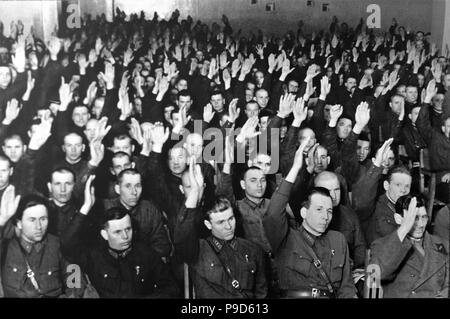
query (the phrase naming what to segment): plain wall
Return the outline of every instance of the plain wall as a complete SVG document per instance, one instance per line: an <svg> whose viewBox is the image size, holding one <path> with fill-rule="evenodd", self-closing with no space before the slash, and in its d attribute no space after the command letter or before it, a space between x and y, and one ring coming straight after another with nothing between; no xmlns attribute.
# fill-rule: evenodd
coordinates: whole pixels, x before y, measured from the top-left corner
<svg viewBox="0 0 450 319"><path fill-rule="evenodd" d="M257 0L257 4L251 4L251 0L174 0L170 1L164 0L115 0L115 4L127 13L138 12L143 9L148 16L152 16L154 11L158 11L160 16L167 17L175 8L179 8L182 18L191 15L195 20L200 19L205 22L210 23L214 21L220 21L222 14L226 14L235 28L246 32L258 27L264 31L276 34L284 32L290 29L296 29L298 20L303 20L306 26L305 31L309 32L328 27L334 14L338 17L340 21L345 21L351 26L356 26L362 17L365 21L369 15L366 10L368 5L375 2L371 0L313 0L314 7L306 7L307 0ZM381 6L381 21L382 29L386 30L391 24L393 16L402 25L421 30L430 31L432 25L433 0L377 0L375 3ZM266 3L275 3L275 12L266 12ZM329 3L330 11L322 12L322 3Z"/></svg>

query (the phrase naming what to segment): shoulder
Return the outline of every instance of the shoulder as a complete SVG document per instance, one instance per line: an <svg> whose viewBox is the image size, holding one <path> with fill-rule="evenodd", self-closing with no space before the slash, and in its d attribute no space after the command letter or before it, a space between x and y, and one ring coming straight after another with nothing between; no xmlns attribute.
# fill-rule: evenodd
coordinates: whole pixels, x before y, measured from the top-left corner
<svg viewBox="0 0 450 319"><path fill-rule="evenodd" d="M260 246L246 239L240 237L236 237L236 240L240 249L242 252L251 254L256 255L262 255L262 250Z"/></svg>
<svg viewBox="0 0 450 319"><path fill-rule="evenodd" d="M340 232L332 230L328 230L326 233L326 235L332 244L333 245L347 246L347 242L344 235Z"/></svg>
<svg viewBox="0 0 450 319"><path fill-rule="evenodd" d="M440 237L426 233L425 237L426 236L429 237L430 240L436 251L437 251L443 254L447 255L449 254L448 247L448 242L447 242Z"/></svg>

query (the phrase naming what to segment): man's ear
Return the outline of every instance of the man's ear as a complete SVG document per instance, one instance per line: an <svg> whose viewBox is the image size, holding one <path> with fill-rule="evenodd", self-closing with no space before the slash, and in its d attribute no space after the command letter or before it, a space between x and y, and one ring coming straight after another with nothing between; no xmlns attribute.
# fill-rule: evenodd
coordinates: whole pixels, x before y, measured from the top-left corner
<svg viewBox="0 0 450 319"><path fill-rule="evenodd" d="M3 144L2 149L3 153L6 154L6 148Z"/></svg>
<svg viewBox="0 0 450 319"><path fill-rule="evenodd" d="M445 126L441 126L442 133L446 134L445 133Z"/></svg>
<svg viewBox="0 0 450 319"><path fill-rule="evenodd" d="M114 172L113 168L109 167L111 168L109 168L111 175L115 176L115 172Z"/></svg>
<svg viewBox="0 0 450 319"><path fill-rule="evenodd" d="M387 191L389 190L389 182L388 181L384 181L383 184L384 190Z"/></svg>
<svg viewBox="0 0 450 319"><path fill-rule="evenodd" d="M120 194L120 186L116 183L114 186L114 190L119 196Z"/></svg>
<svg viewBox="0 0 450 319"><path fill-rule="evenodd" d="M18 229L22 230L22 221L20 220L18 220L16 226Z"/></svg>
<svg viewBox="0 0 450 319"><path fill-rule="evenodd" d="M210 221L206 220L204 220L204 224L210 231L212 228L212 223L211 225Z"/></svg>
<svg viewBox="0 0 450 319"><path fill-rule="evenodd" d="M330 164L330 160L331 160L330 156L327 156L327 164L329 165Z"/></svg>
<svg viewBox="0 0 450 319"><path fill-rule="evenodd" d="M249 159L247 163L248 167L252 167L253 165L253 161Z"/></svg>
<svg viewBox="0 0 450 319"><path fill-rule="evenodd" d="M394 213L394 218L395 222L399 225L401 225L402 221L403 221L403 217L399 214L398 213Z"/></svg>
<svg viewBox="0 0 450 319"><path fill-rule="evenodd" d="M86 151L85 150L85 144L82 144L82 152Z"/></svg>
<svg viewBox="0 0 450 319"><path fill-rule="evenodd" d="M65 154L66 153L66 149L64 145L62 145L62 150Z"/></svg>
<svg viewBox="0 0 450 319"><path fill-rule="evenodd" d="M412 114L408 114L408 117L411 121L412 119Z"/></svg>
<svg viewBox="0 0 450 319"><path fill-rule="evenodd" d="M51 189L51 184L52 183L48 182L47 185L50 196L52 192Z"/></svg>
<svg viewBox="0 0 450 319"><path fill-rule="evenodd" d="M132 145L131 148L131 152L134 153L135 147L135 145Z"/></svg>
<svg viewBox="0 0 450 319"><path fill-rule="evenodd" d="M133 161L131 164L131 168L135 169L133 168L135 168L135 163Z"/></svg>
<svg viewBox="0 0 450 319"><path fill-rule="evenodd" d="M14 171L14 167L10 167L10 168L9 176L11 177L13 175Z"/></svg>
<svg viewBox="0 0 450 319"><path fill-rule="evenodd" d="M102 237L103 237L103 239L107 241L108 239L108 235L106 231L107 230L102 229L100 232Z"/></svg>
<svg viewBox="0 0 450 319"><path fill-rule="evenodd" d="M240 182L241 189L242 188L244 191L245 189L245 183L242 179Z"/></svg>
<svg viewBox="0 0 450 319"><path fill-rule="evenodd" d="M302 207L300 211L301 215L302 218L305 219L307 214L307 209L304 207Z"/></svg>
<svg viewBox="0 0 450 319"><path fill-rule="evenodd" d="M183 147L186 151L187 149L187 143L183 143Z"/></svg>
<svg viewBox="0 0 450 319"><path fill-rule="evenodd" d="M25 153L27 149L27 145L24 145L23 148L23 153Z"/></svg>

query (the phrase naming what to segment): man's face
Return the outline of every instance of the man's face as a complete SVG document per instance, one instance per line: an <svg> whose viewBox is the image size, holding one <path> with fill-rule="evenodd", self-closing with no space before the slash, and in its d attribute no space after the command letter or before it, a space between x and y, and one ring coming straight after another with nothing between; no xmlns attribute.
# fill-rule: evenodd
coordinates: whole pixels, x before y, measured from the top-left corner
<svg viewBox="0 0 450 319"><path fill-rule="evenodd" d="M314 171L317 175L318 174L324 171L328 168L329 161L328 152L326 148L322 147L318 147L315 153L314 159L315 163Z"/></svg>
<svg viewBox="0 0 450 319"><path fill-rule="evenodd" d="M269 172L271 167L271 158L269 155L263 154L258 154L255 160L252 164L257 167L261 169L266 176Z"/></svg>
<svg viewBox="0 0 450 319"><path fill-rule="evenodd" d="M309 208L302 208L301 214L307 227L317 235L323 234L326 230L332 218L332 198L319 194L313 194L311 197L310 204Z"/></svg>
<svg viewBox="0 0 450 319"><path fill-rule="evenodd" d="M170 171L175 175L180 175L186 170L187 164L187 153L185 149L179 147L179 148L172 149L169 153L169 158L168 162Z"/></svg>
<svg viewBox="0 0 450 319"><path fill-rule="evenodd" d="M263 198L266 188L267 184L265 175L263 171L259 169L252 169L246 172L245 177L243 181L241 181L241 186L245 191L246 196L249 198L256 198L258 199Z"/></svg>
<svg viewBox="0 0 450 319"><path fill-rule="evenodd" d="M447 118L445 121L443 127L442 125L442 130L446 137L449 138L450 136L450 118Z"/></svg>
<svg viewBox="0 0 450 319"><path fill-rule="evenodd" d="M24 210L23 214L22 219L18 221L17 226L21 231L21 236L26 242L33 243L37 243L41 241L46 234L48 225L48 212L46 207L42 205L37 205L28 208Z"/></svg>
<svg viewBox="0 0 450 319"><path fill-rule="evenodd" d="M71 173L67 172L54 172L51 179L51 183L48 183L49 190L51 197L57 204L61 206L67 204L72 197L74 186L75 184L74 177Z"/></svg>
<svg viewBox="0 0 450 319"><path fill-rule="evenodd" d="M92 111L93 115L97 118L100 118L103 108L104 104L104 98L99 98L95 99L92 109Z"/></svg>
<svg viewBox="0 0 450 319"><path fill-rule="evenodd" d="M251 91L254 92L256 88L255 84L250 82L247 82L246 86L246 90L247 89Z"/></svg>
<svg viewBox="0 0 450 319"><path fill-rule="evenodd" d="M195 156L196 159L199 160L201 159L203 150L203 140L201 135L197 134L192 134L187 137L185 146L189 156Z"/></svg>
<svg viewBox="0 0 450 319"><path fill-rule="evenodd" d="M256 93L256 100L259 106L263 109L267 107L269 100L268 92L265 90L258 90Z"/></svg>
<svg viewBox="0 0 450 319"><path fill-rule="evenodd" d="M133 233L130 216L127 213L122 219L116 220L109 220L106 229L102 230L101 233L103 238L108 241L109 247L113 249L118 251L122 251L126 250L131 246Z"/></svg>
<svg viewBox="0 0 450 319"><path fill-rule="evenodd" d="M260 126L261 130L266 130L268 126L269 122L269 118L268 116L264 116L260 118L259 123L260 121Z"/></svg>
<svg viewBox="0 0 450 319"><path fill-rule="evenodd" d="M247 106L246 107L245 112L248 118L249 118L253 117L258 116L259 112L259 108L258 104L254 103L249 103L245 105Z"/></svg>
<svg viewBox="0 0 450 319"><path fill-rule="evenodd" d="M409 234L412 238L419 239L423 237L424 232L425 232L428 221L428 216L425 207L421 207L417 208L417 211L415 219L414 225L410 231Z"/></svg>
<svg viewBox="0 0 450 319"><path fill-rule="evenodd" d="M87 123L90 117L90 115L88 110L85 106L81 106L79 107L75 107L72 114L72 119L76 126L80 127L84 127Z"/></svg>
<svg viewBox="0 0 450 319"><path fill-rule="evenodd" d="M389 150L388 153L388 155L386 159L382 164L383 168L384 166L385 171L387 171L395 165L395 155L393 151L391 150Z"/></svg>
<svg viewBox="0 0 450 319"><path fill-rule="evenodd" d="M415 87L407 87L406 90L406 94L405 98L407 102L412 103L414 103L413 104L417 102L418 94L417 88Z"/></svg>
<svg viewBox="0 0 450 319"><path fill-rule="evenodd" d="M181 110L182 107L186 107L188 112L192 104L192 101L190 96L179 96L178 101L178 105Z"/></svg>
<svg viewBox="0 0 450 319"><path fill-rule="evenodd" d="M253 92L252 90L246 89L245 92L245 96L246 102L248 102L252 101L254 97Z"/></svg>
<svg viewBox="0 0 450 319"><path fill-rule="evenodd" d="M125 156L120 156L122 157L116 157L112 159L112 165L111 172L114 176L118 176L123 170L128 169L133 167L132 162L131 162L129 157Z"/></svg>
<svg viewBox="0 0 450 319"><path fill-rule="evenodd" d="M333 105L327 104L326 104L324 108L324 119L327 123L329 122L331 118L330 113L332 106Z"/></svg>
<svg viewBox="0 0 450 319"><path fill-rule="evenodd" d="M188 88L188 82L186 80L182 79L179 81L178 82L176 87L178 91L179 92L183 90L187 90Z"/></svg>
<svg viewBox="0 0 450 319"><path fill-rule="evenodd" d="M385 181L384 184L386 192L386 193L390 199L394 202L396 202L401 196L409 194L411 185L411 176L408 175L403 173L394 173L391 178L391 182Z"/></svg>
<svg viewBox="0 0 450 319"><path fill-rule="evenodd" d="M99 121L95 119L91 119L87 122L86 126L86 130L85 128L84 133L88 141L90 142L94 139L98 122Z"/></svg>
<svg viewBox="0 0 450 319"><path fill-rule="evenodd" d="M206 227L211 231L212 235L219 239L224 240L230 240L234 238L234 234L236 226L236 221L233 212L232 208L228 208L226 211L220 212L210 214L209 219L204 222Z"/></svg>
<svg viewBox="0 0 450 319"><path fill-rule="evenodd" d="M419 107L415 107L415 109L414 107L409 115L409 117L412 123L415 124L416 122L421 108Z"/></svg>
<svg viewBox="0 0 450 319"><path fill-rule="evenodd" d="M352 122L350 119L344 118L340 118L337 124L336 130L337 128L337 134L340 139L344 139L348 137L352 129Z"/></svg>
<svg viewBox="0 0 450 319"><path fill-rule="evenodd" d="M362 162L366 160L370 152L370 143L369 141L361 140L357 140L357 154L359 162Z"/></svg>
<svg viewBox="0 0 450 319"><path fill-rule="evenodd" d="M446 74L444 77L444 85L447 90L449 90L450 88L450 74Z"/></svg>
<svg viewBox="0 0 450 319"><path fill-rule="evenodd" d="M221 94L211 95L211 101L210 99L211 104L213 107L214 111L218 112L222 112L224 108L225 101Z"/></svg>
<svg viewBox="0 0 450 319"><path fill-rule="evenodd" d="M297 81L291 80L290 82L289 80L288 87L288 92L294 94L296 94L298 91L299 85Z"/></svg>
<svg viewBox="0 0 450 319"><path fill-rule="evenodd" d="M391 107L392 112L398 115L402 112L401 111L404 107L405 100L401 96L397 95L393 97L392 98L390 104L389 102L390 109Z"/></svg>
<svg viewBox="0 0 450 319"><path fill-rule="evenodd" d="M434 109L438 111L442 111L443 107L443 103L445 98L444 94L438 93L432 99L432 105Z"/></svg>
<svg viewBox="0 0 450 319"><path fill-rule="evenodd" d="M122 180L118 186L117 184L118 190L115 191L119 193L120 200L124 206L128 209L132 208L136 206L140 198L142 191L141 176L138 174L124 174Z"/></svg>
<svg viewBox="0 0 450 319"><path fill-rule="evenodd" d="M64 151L66 160L70 163L76 162L80 160L85 147L80 136L73 134L69 134L64 138L63 151Z"/></svg>
<svg viewBox="0 0 450 319"><path fill-rule="evenodd" d="M348 78L346 82L345 81L345 86L348 92L351 92L356 86L356 80L357 79L349 77L351 78Z"/></svg>
<svg viewBox="0 0 450 319"><path fill-rule="evenodd" d="M340 184L338 179L336 178L329 178L327 179L323 178L319 178L315 184L316 187L321 187L325 188L329 191L332 198L332 203L333 207L337 207L340 203L341 195Z"/></svg>
<svg viewBox="0 0 450 319"><path fill-rule="evenodd" d="M260 71L259 71L255 73L255 80L258 85L261 86L264 80L264 74Z"/></svg>
<svg viewBox="0 0 450 319"><path fill-rule="evenodd" d="M418 74L417 78L419 87L423 87L425 79L424 75L420 74Z"/></svg>
<svg viewBox="0 0 450 319"><path fill-rule="evenodd" d="M1 89L5 89L7 88L11 81L11 73L8 67L1 66L0 69L0 87Z"/></svg>
<svg viewBox="0 0 450 319"><path fill-rule="evenodd" d="M315 145L316 141L316 136L314 131L310 129L306 128L306 129L301 130L299 134L299 144L300 144L306 139L309 137L310 139L304 150L306 152L307 152Z"/></svg>
<svg viewBox="0 0 450 319"><path fill-rule="evenodd" d="M25 151L25 147L22 142L22 141L16 138L14 138L6 140L2 148L5 155L12 161L10 162L16 163L20 160Z"/></svg>
<svg viewBox="0 0 450 319"><path fill-rule="evenodd" d="M175 108L174 106L169 106L164 108L164 117L167 122L170 123L172 122L171 117L171 115Z"/></svg>
<svg viewBox="0 0 450 319"><path fill-rule="evenodd" d="M4 160L0 160L0 189L3 189L9 185L9 181L11 176L13 172L12 167L11 169L10 164L8 161Z"/></svg>
<svg viewBox="0 0 450 319"><path fill-rule="evenodd" d="M132 156L132 153L134 150L133 146L131 142L131 139L127 137L128 138L119 139L115 138L113 143L112 150L113 153L122 152L123 152L129 155L130 156Z"/></svg>

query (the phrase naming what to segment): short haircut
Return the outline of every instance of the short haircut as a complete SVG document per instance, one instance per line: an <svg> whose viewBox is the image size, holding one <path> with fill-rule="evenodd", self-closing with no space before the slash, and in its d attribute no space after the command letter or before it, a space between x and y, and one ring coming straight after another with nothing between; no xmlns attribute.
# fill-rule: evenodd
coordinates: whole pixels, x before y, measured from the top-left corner
<svg viewBox="0 0 450 319"><path fill-rule="evenodd" d="M113 156L111 158L111 166L113 166L113 160L116 159L123 158L125 157L129 159L131 163L131 158L127 153L120 151L118 152L113 154Z"/></svg>
<svg viewBox="0 0 450 319"><path fill-rule="evenodd" d="M218 89L215 89L211 92L210 97L211 98L215 95L221 95L223 99L225 97L223 92L222 91Z"/></svg>
<svg viewBox="0 0 450 319"><path fill-rule="evenodd" d="M304 202L302 206L306 208L309 208L311 204L311 200L312 196L317 194L320 195L330 198L331 201L332 199L329 190L323 187L313 187L309 193L307 200Z"/></svg>
<svg viewBox="0 0 450 319"><path fill-rule="evenodd" d="M130 213L123 207L117 206L118 207L113 207L106 210L103 215L102 217L101 226L102 229L107 229L109 226L109 221L115 220L119 220L123 218Z"/></svg>
<svg viewBox="0 0 450 319"><path fill-rule="evenodd" d="M122 182L125 175L140 175L138 176L142 177L140 173L135 169L131 168L127 169L126 169L119 173L118 177L117 178L117 183L120 185Z"/></svg>
<svg viewBox="0 0 450 319"><path fill-rule="evenodd" d="M404 212L404 210L408 210L409 205L412 199L412 198L416 197L417 201L417 207L426 207L426 201L425 197L421 194L417 194L411 195L413 194L408 194L400 197L397 201L395 205L395 209L396 213L402 216L403 216Z"/></svg>
<svg viewBox="0 0 450 319"><path fill-rule="evenodd" d="M247 173L252 170L257 170L262 171L262 169L256 166L252 166L250 167L249 167L243 172L241 180L245 180Z"/></svg>
<svg viewBox="0 0 450 319"><path fill-rule="evenodd" d="M76 181L76 176L75 172L71 168L64 166L59 166L52 170L51 174L50 175L50 182L51 182L55 173L67 174L71 174L73 177L74 181Z"/></svg>
<svg viewBox="0 0 450 319"><path fill-rule="evenodd" d="M115 136L114 136L113 140L113 144L115 140L121 141L122 140L129 139L131 142L132 138L127 134L119 134Z"/></svg>
<svg viewBox="0 0 450 319"><path fill-rule="evenodd" d="M364 141L371 142L369 136L366 132L360 132L362 133L358 136L358 140Z"/></svg>
<svg viewBox="0 0 450 319"><path fill-rule="evenodd" d="M216 197L213 203L211 209L207 210L204 216L204 219L210 221L210 215L214 213L219 213L224 211L230 208L232 208L232 205L230 201L224 196L219 196L217 197Z"/></svg>
<svg viewBox="0 0 450 319"><path fill-rule="evenodd" d="M81 108L82 107L87 109L89 113L89 107L86 105L82 104L78 104L74 106L72 112L77 108Z"/></svg>
<svg viewBox="0 0 450 319"><path fill-rule="evenodd" d="M192 94L187 90L181 90L177 95L178 100L181 97L188 97L188 95L191 99L192 101Z"/></svg>
<svg viewBox="0 0 450 319"><path fill-rule="evenodd" d="M35 194L30 194L21 198L17 209L13 219L13 223L17 226L17 222L23 218L23 214L26 209L36 206L41 205L45 206L47 210L47 215L49 210L48 200L45 198L39 195Z"/></svg>
<svg viewBox="0 0 450 319"><path fill-rule="evenodd" d="M252 100L248 102L247 102L245 107L247 108L247 106L252 104L255 105L259 108L259 105L256 101Z"/></svg>
<svg viewBox="0 0 450 319"><path fill-rule="evenodd" d="M0 161L3 161L8 163L9 165L10 168L11 166L11 162L8 157L1 155L0 156Z"/></svg>
<svg viewBox="0 0 450 319"><path fill-rule="evenodd" d="M64 135L63 139L63 143L65 142L65 138L69 136L70 135L75 135L81 138L82 142L83 140L83 138L79 133L75 132L71 131L73 132L69 132Z"/></svg>
<svg viewBox="0 0 450 319"><path fill-rule="evenodd" d="M411 173L410 172L405 166L401 165L395 165L397 166L393 166L388 172L388 176L387 181L390 182L391 182L393 174L403 174L407 175L411 177Z"/></svg>
<svg viewBox="0 0 450 319"><path fill-rule="evenodd" d="M19 141L23 144L24 144L22 137L18 134L13 134L8 136L4 139L3 144L4 145L6 145L7 141L15 139Z"/></svg>

